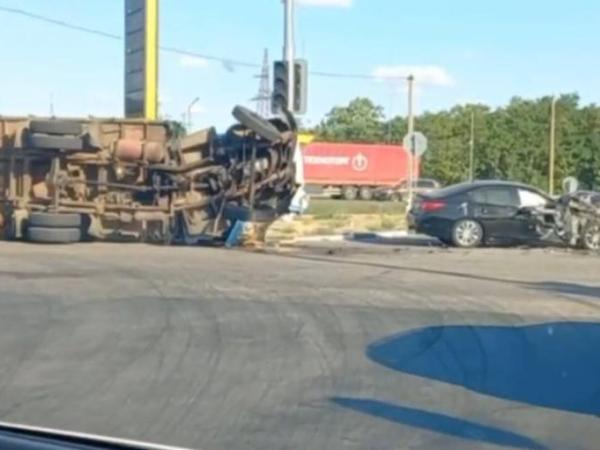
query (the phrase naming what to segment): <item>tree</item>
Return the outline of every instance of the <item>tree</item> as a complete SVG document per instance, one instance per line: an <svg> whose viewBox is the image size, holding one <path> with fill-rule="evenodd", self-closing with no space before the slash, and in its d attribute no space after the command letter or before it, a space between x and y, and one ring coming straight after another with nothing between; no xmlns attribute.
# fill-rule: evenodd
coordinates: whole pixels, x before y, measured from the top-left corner
<svg viewBox="0 0 600 450"><path fill-rule="evenodd" d="M373 103L370 99L364 98L357 98L349 103L347 107L336 107L332 109L321 123L316 129L318 139L332 141L373 142L381 142L384 136L382 120L383 118L383 108Z"/></svg>
<svg viewBox="0 0 600 450"><path fill-rule="evenodd" d="M415 118L416 129L423 132L429 138L429 149L423 157L421 171L422 176L433 177L447 184L463 181L469 179L469 147L471 114L475 114L475 179L504 179L524 182L544 189L548 189L550 118L551 97L547 96L531 100L514 97L507 106L493 109L481 104L463 105L435 113L427 112ZM557 103L557 147L555 168L556 192L560 191L561 180L568 176L576 176L584 188L600 188L600 107L593 105L581 107L576 93L560 96ZM407 131L406 118L398 116L383 122L382 108L366 98L357 98L347 106L332 109L316 130L319 139L335 141L379 142L401 143Z"/></svg>

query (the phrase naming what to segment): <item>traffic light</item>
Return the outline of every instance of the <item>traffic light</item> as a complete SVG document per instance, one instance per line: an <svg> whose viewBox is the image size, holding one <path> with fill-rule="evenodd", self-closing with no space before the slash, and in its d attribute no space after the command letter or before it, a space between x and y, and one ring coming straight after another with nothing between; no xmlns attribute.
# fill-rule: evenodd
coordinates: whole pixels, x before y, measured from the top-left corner
<svg viewBox="0 0 600 450"><path fill-rule="evenodd" d="M272 99L272 112L277 113L283 110L289 110L294 113L299 114L305 114L307 107L307 99L308 65L306 60L296 60L294 67L294 103L293 108L290 108L288 93L289 82L288 71L288 65L286 61L274 61L274 79Z"/></svg>
<svg viewBox="0 0 600 450"><path fill-rule="evenodd" d="M294 89L294 113L302 115L306 113L307 108L308 80L308 64L306 60L295 60Z"/></svg>

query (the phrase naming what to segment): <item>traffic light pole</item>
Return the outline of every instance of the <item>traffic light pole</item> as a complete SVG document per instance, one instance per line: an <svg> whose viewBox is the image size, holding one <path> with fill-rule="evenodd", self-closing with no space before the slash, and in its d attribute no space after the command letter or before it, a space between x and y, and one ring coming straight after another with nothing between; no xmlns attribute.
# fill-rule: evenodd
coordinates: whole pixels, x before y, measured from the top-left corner
<svg viewBox="0 0 600 450"><path fill-rule="evenodd" d="M283 59L287 61L288 79L288 100L289 110L294 110L293 106L295 103L294 93L295 79L295 66L294 62L295 58L294 29L294 0L283 0L285 13L284 32L284 52Z"/></svg>

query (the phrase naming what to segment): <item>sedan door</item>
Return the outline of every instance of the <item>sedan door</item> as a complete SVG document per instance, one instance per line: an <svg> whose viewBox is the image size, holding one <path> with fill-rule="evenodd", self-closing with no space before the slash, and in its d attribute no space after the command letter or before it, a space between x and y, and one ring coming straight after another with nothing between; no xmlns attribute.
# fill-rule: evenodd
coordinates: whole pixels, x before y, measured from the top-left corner
<svg viewBox="0 0 600 450"><path fill-rule="evenodd" d="M533 190L525 188L519 187L518 192L520 211L516 218L519 224L520 239L525 240L534 240L542 237L539 225L539 220L533 212L537 210L540 211L550 208L552 200Z"/></svg>
<svg viewBox="0 0 600 450"><path fill-rule="evenodd" d="M475 189L470 193L472 216L482 224L487 239L506 240L510 240L519 239L522 235L523 225L518 216L520 205L517 190L511 186L488 186Z"/></svg>

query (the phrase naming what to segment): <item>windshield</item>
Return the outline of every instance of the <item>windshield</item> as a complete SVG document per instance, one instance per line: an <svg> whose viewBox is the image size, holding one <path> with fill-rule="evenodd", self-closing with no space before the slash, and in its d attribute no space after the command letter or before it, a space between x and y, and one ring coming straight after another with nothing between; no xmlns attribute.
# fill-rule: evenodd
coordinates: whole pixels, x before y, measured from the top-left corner
<svg viewBox="0 0 600 450"><path fill-rule="evenodd" d="M0 0L0 420L0 448L36 450L49 445L47 433L70 433L69 445L90 448L144 448L217 450L516 449L599 449L600 444L600 127L599 2L484 1L312 0L27 0ZM40 436L14 438L21 425ZM70 447L51 441L52 450Z"/></svg>

